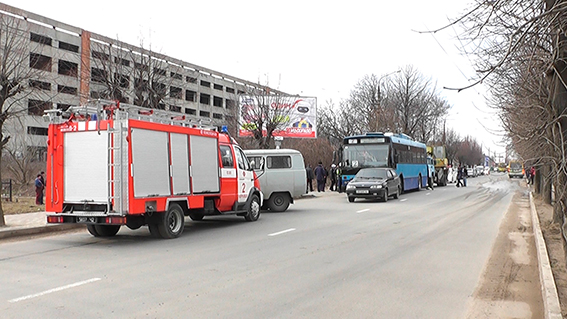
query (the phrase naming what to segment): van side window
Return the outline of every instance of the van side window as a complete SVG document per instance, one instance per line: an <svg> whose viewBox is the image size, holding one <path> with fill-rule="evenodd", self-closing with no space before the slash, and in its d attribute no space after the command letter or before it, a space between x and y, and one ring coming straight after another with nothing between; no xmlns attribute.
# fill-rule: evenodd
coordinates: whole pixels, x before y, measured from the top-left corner
<svg viewBox="0 0 567 319"><path fill-rule="evenodd" d="M249 160L250 163L252 164L253 161L254 165L251 165L253 170L261 170L262 168L261 161L262 157L258 156L247 156Z"/></svg>
<svg viewBox="0 0 567 319"><path fill-rule="evenodd" d="M267 159L267 169L272 169L291 168L291 157L289 156L268 156Z"/></svg>
<svg viewBox="0 0 567 319"><path fill-rule="evenodd" d="M230 147L228 146L221 145L220 148L221 153L222 165L225 168L233 168L234 166L234 160Z"/></svg>

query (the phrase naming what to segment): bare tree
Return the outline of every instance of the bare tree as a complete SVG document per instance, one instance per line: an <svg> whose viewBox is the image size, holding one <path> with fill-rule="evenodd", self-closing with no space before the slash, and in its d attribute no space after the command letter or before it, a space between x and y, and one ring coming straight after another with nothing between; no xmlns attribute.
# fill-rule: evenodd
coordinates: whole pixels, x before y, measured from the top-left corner
<svg viewBox="0 0 567 319"><path fill-rule="evenodd" d="M395 120L395 130L413 137L426 141L432 137L435 129L440 129L439 127L443 119L447 114L449 108L449 104L441 98L436 90L435 85L412 66L408 66L403 68L401 73L393 76L392 80L388 82L387 89L388 94L386 100L387 108L394 112Z"/></svg>
<svg viewBox="0 0 567 319"><path fill-rule="evenodd" d="M37 103L26 108L22 107L24 100L36 92L37 79L49 77L52 65L51 58L41 55L42 43L38 43L36 48L30 44L30 34L25 26L27 22L20 18L2 14L0 18L0 139L0 167L4 167L3 156L7 153L7 149L11 136L6 127L7 123L16 119L27 112L33 112L39 114L43 113L43 109L51 107L51 103ZM4 211L0 200L0 226L5 226ZM2 170L0 170L0 181L2 178Z"/></svg>
<svg viewBox="0 0 567 319"><path fill-rule="evenodd" d="M175 66L165 63L151 48L145 49L142 41L139 48L133 49L101 42L92 42L92 64L90 81L95 85L99 85L103 88L96 93L96 98L112 99L149 108L166 109L168 92L169 89L171 94L181 94L181 90L174 93L170 86L175 76L181 77L181 73L175 72Z"/></svg>
<svg viewBox="0 0 567 319"><path fill-rule="evenodd" d="M342 100L337 106L333 101L329 101L318 111L318 128L319 136L324 136L332 140L342 141L344 137L356 134L361 132L368 131L365 127L360 126L355 117L348 101Z"/></svg>
<svg viewBox="0 0 567 319"><path fill-rule="evenodd" d="M6 174L15 181L15 192L19 194L29 194L33 188L33 182L36 176L40 171L44 171L46 167L45 154L35 147L31 146L33 142L27 134L12 134L11 142L9 147L5 149L4 167L6 170L5 174Z"/></svg>
<svg viewBox="0 0 567 319"><path fill-rule="evenodd" d="M496 1L477 0L466 14L454 21L451 25L460 24L465 30L460 37L466 45L462 48L465 53L474 56L479 77L461 90L481 82L488 83L493 97L492 105L498 109L509 140L518 155L537 166L537 179L542 185L536 184L536 190L541 190L546 201L551 204L551 184L555 186L554 222L564 223L567 209L567 194L564 189L567 182L567 152L565 140L567 136L567 38L565 34L567 27L567 0L526 0Z"/></svg>

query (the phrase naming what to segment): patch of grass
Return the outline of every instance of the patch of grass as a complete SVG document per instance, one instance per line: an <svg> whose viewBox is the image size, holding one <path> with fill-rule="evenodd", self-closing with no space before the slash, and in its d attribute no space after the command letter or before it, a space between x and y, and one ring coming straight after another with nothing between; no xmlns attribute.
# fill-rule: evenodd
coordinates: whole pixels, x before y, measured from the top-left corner
<svg viewBox="0 0 567 319"><path fill-rule="evenodd" d="M3 199L2 203L2 207L5 215L16 214L28 213L32 212L43 211L45 210L45 205L35 205L35 197L14 197L12 202Z"/></svg>

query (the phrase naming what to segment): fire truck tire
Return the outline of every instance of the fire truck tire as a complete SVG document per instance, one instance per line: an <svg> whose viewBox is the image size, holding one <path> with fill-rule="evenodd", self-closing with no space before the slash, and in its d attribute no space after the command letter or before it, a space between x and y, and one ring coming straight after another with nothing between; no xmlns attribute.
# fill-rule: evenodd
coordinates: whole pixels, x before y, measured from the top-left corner
<svg viewBox="0 0 567 319"><path fill-rule="evenodd" d="M181 207L177 204L171 204L168 209L163 215L158 224L159 233L163 239L170 239L178 237L183 233L184 227L184 213Z"/></svg>
<svg viewBox="0 0 567 319"><path fill-rule="evenodd" d="M90 234L95 237L99 237L100 235L97 231L95 227L95 225L87 225L87 229Z"/></svg>
<svg viewBox="0 0 567 319"><path fill-rule="evenodd" d="M250 205L247 212L245 216L244 216L246 221L257 221L260 215L260 204L258 196L254 194L253 196L252 194Z"/></svg>
<svg viewBox="0 0 567 319"><path fill-rule="evenodd" d="M161 236L159 232L158 225L159 224L148 224L148 228L152 237L156 238L160 238Z"/></svg>
<svg viewBox="0 0 567 319"><path fill-rule="evenodd" d="M118 232L121 226L119 225L94 225L95 229L101 238L102 237L110 237L115 236Z"/></svg>
<svg viewBox="0 0 567 319"><path fill-rule="evenodd" d="M285 211L289 207L290 203L289 195L285 193L273 193L270 198L268 205L270 210L273 211L277 212L281 212Z"/></svg>

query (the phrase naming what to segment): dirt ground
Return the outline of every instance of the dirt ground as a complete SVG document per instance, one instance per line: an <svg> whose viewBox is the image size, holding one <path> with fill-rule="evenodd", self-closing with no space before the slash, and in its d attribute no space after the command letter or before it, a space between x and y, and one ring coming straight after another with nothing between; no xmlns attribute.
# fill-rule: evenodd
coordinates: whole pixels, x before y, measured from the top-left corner
<svg viewBox="0 0 567 319"><path fill-rule="evenodd" d="M567 273L566 260L562 236L560 232L560 225L552 223L552 218L553 210L552 206L545 204L541 198L535 196L535 203L540 221L540 225L544 236L552 270L556 285L560 303L563 318L567 318Z"/></svg>
<svg viewBox="0 0 567 319"><path fill-rule="evenodd" d="M538 263L532 228L528 193L523 190L517 190L502 222L488 261L467 309L465 318L543 318L544 312L539 280Z"/></svg>
<svg viewBox="0 0 567 319"><path fill-rule="evenodd" d="M2 207L5 215L15 214L19 214L32 212L45 210L45 205L35 205L35 197L14 197L12 202L4 200L2 203Z"/></svg>

